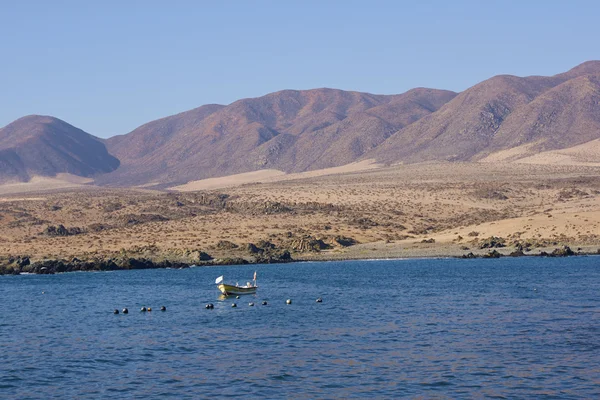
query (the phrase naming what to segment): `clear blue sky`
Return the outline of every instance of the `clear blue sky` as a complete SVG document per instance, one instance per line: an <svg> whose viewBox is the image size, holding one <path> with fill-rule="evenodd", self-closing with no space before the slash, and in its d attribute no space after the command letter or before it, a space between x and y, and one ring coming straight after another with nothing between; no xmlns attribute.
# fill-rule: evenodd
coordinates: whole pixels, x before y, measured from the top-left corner
<svg viewBox="0 0 600 400"><path fill-rule="evenodd" d="M600 1L374 1L309 1L217 1L117 1L5 0L0 5L0 127L27 114L53 115L102 138L127 133L145 122L210 103L227 104L241 98L258 96L278 90L328 87L385 94L399 93L421 86L461 91L496 74L549 75L565 71L582 62L600 58L599 29Z"/></svg>

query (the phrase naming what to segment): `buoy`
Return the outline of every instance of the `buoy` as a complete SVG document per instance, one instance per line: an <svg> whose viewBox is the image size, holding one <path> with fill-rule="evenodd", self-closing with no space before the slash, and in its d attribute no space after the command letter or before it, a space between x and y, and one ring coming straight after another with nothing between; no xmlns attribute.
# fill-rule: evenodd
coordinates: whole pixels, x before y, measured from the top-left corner
<svg viewBox="0 0 600 400"><path fill-rule="evenodd" d="M113 313L115 314L119 314L119 310L117 309L115 309Z"/></svg>
<svg viewBox="0 0 600 400"><path fill-rule="evenodd" d="M210 308L213 309L214 309L214 304L210 303Z"/></svg>
<svg viewBox="0 0 600 400"><path fill-rule="evenodd" d="M166 307L165 306L161 306L160 311L166 311Z"/></svg>
<svg viewBox="0 0 600 400"><path fill-rule="evenodd" d="M231 307L233 308L237 307L237 304L236 303L232 303Z"/></svg>
<svg viewBox="0 0 600 400"><path fill-rule="evenodd" d="M148 306L147 311L151 312L149 311L152 311L152 309L153 308L149 307Z"/></svg>
<svg viewBox="0 0 600 400"><path fill-rule="evenodd" d="M263 301L261 304L263 305L267 305L268 304L267 301Z"/></svg>
<svg viewBox="0 0 600 400"><path fill-rule="evenodd" d="M210 309L210 304L206 304L205 307L205 309Z"/></svg>
<svg viewBox="0 0 600 400"><path fill-rule="evenodd" d="M251 302L247 305L252 306L254 306L254 304L255 303Z"/></svg>
<svg viewBox="0 0 600 400"><path fill-rule="evenodd" d="M147 311L146 307L142 307L140 311L142 312L146 312Z"/></svg>
<svg viewBox="0 0 600 400"><path fill-rule="evenodd" d="M236 299L240 299L240 298L239 294L237 297L236 295Z"/></svg>
<svg viewBox="0 0 600 400"><path fill-rule="evenodd" d="M126 308L125 307L122 311L123 314L128 314L128 309Z"/></svg>
<svg viewBox="0 0 600 400"><path fill-rule="evenodd" d="M322 298L317 298L316 301L318 303L322 303L323 299L322 301Z"/></svg>
<svg viewBox="0 0 600 400"><path fill-rule="evenodd" d="M292 300L291 299L287 299L286 302L286 304L290 305L291 303L292 305Z"/></svg>

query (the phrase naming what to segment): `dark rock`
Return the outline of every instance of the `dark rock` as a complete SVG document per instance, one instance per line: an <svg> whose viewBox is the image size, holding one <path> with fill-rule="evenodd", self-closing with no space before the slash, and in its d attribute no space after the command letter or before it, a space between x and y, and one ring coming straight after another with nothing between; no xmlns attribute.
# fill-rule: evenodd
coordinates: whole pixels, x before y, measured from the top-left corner
<svg viewBox="0 0 600 400"><path fill-rule="evenodd" d="M358 243L355 239L349 237L341 236L335 236L333 240L334 242L343 247L347 247L352 246Z"/></svg>
<svg viewBox="0 0 600 400"><path fill-rule="evenodd" d="M488 253L484 255L483 254L483 258L499 258L503 255L496 250L493 250Z"/></svg>
<svg viewBox="0 0 600 400"><path fill-rule="evenodd" d="M261 254L256 257L256 262L259 263L269 264L272 263L284 263L293 261L290 252L286 250L279 252L270 252Z"/></svg>
<svg viewBox="0 0 600 400"><path fill-rule="evenodd" d="M237 257L235 258L230 258L216 259L212 261L213 265L241 265L248 264L250 263L246 260L242 258Z"/></svg>
<svg viewBox="0 0 600 400"><path fill-rule="evenodd" d="M498 237L492 236L488 238L483 240L479 245L480 249L493 248L498 248L505 247L505 239L500 237Z"/></svg>
<svg viewBox="0 0 600 400"><path fill-rule="evenodd" d="M13 262L20 268L30 265L30 261L29 257L19 257Z"/></svg>
<svg viewBox="0 0 600 400"><path fill-rule="evenodd" d="M575 254L570 248L570 247L565 245L561 248L558 248L553 251L550 255L554 257L563 257L575 255Z"/></svg>
<svg viewBox="0 0 600 400"><path fill-rule="evenodd" d="M514 257L520 257L525 255L523 251L522 252L521 248L510 253L509 256Z"/></svg>
<svg viewBox="0 0 600 400"><path fill-rule="evenodd" d="M248 243L246 247L246 249L249 253L254 254L258 254L263 252L264 250L256 246L256 245L252 243Z"/></svg>
<svg viewBox="0 0 600 400"><path fill-rule="evenodd" d="M92 232L100 232L105 230L110 229L110 226L100 223L94 223L89 225L88 225L87 229Z"/></svg>
<svg viewBox="0 0 600 400"><path fill-rule="evenodd" d="M271 250L276 248L276 246L272 243L270 241L262 240L256 244L257 246L258 247L264 251L267 250Z"/></svg>
<svg viewBox="0 0 600 400"><path fill-rule="evenodd" d="M293 239L289 244L289 248L297 252L319 252L319 251L331 248L331 246L327 244L322 240L308 235L306 235L301 237Z"/></svg>
<svg viewBox="0 0 600 400"><path fill-rule="evenodd" d="M182 268L189 267L188 263L172 262L165 260L157 262L147 259L126 258L117 260L109 259L93 259L84 261L77 258L74 258L69 261L65 260L48 260L38 261L32 264L28 264L24 262L22 267L18 267L17 272L26 272L40 274L50 274L77 271L104 271L130 269L176 268Z"/></svg>
<svg viewBox="0 0 600 400"><path fill-rule="evenodd" d="M76 227L68 228L68 230L63 224L56 226L48 226L41 234L49 236L68 236L80 234L83 232L81 228Z"/></svg>

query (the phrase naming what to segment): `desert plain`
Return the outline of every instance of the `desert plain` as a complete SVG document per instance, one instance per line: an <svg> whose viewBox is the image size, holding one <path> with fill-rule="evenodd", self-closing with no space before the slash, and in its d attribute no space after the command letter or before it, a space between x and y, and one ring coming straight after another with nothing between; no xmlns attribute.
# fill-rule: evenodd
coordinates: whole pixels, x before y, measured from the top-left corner
<svg viewBox="0 0 600 400"><path fill-rule="evenodd" d="M494 162L472 163L428 163L387 166L368 164L302 174L279 174L272 171L197 182L161 191L142 188L110 188L93 186L77 180L40 180L18 185L3 185L0 190L0 255L5 264L26 258L31 262L46 260L86 260L139 258L157 261L166 260L188 264L254 262L422 257L448 257L502 255L538 255L568 246L574 253L595 254L600 251L600 167L593 165L567 165Z"/></svg>

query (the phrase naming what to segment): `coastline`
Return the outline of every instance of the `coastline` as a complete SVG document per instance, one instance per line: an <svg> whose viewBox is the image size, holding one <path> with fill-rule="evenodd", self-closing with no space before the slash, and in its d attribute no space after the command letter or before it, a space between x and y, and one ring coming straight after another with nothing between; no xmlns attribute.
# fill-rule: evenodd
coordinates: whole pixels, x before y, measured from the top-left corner
<svg viewBox="0 0 600 400"><path fill-rule="evenodd" d="M110 271L141 269L180 269L194 267L280 263L324 262L347 261L362 261L428 259L469 259L510 257L514 258L586 256L600 256L600 248L589 246L577 247L575 252L567 245L537 248L526 253L522 251L507 247L488 249L477 249L472 251L458 250L453 246L445 244L418 249L400 248L396 247L396 251L376 251L373 245L382 245L377 243L372 243L347 247L342 251L326 251L310 253L291 254L287 252L250 257L236 257L214 258L196 261L176 259L144 257L115 257L80 259L75 257L70 259L32 259L26 256L21 256L0 258L0 275L40 274L38 275L74 272L87 272ZM371 252L367 252L363 249L366 245L371 246Z"/></svg>
<svg viewBox="0 0 600 400"><path fill-rule="evenodd" d="M550 255L568 245L573 254L597 254L600 247L600 182L597 168L474 163L393 166L360 173L332 175L281 182L265 182L232 187L224 191L167 193L128 188L82 188L7 195L0 204L0 269L5 273L37 272L42 273L82 270L108 270L154 268L179 268L194 265L218 265L307 261L337 261L348 260Z"/></svg>

